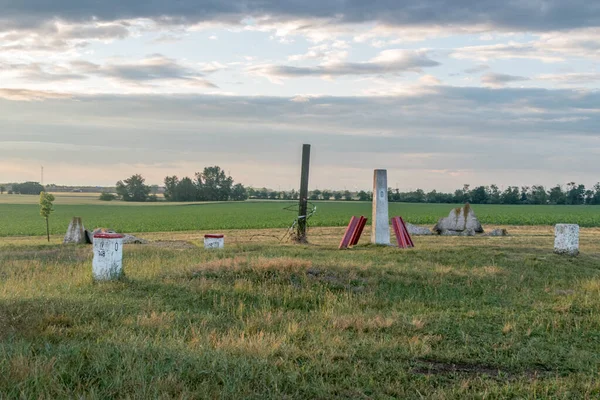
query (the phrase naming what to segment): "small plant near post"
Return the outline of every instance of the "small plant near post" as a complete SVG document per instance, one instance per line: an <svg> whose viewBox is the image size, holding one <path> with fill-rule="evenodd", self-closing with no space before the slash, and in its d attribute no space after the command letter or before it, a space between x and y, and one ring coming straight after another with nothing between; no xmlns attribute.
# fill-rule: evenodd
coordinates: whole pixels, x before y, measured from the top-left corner
<svg viewBox="0 0 600 400"><path fill-rule="evenodd" d="M47 238L48 242L50 241L49 236L49 218L50 214L54 211L52 202L56 199L52 194L42 191L40 194L40 214L46 221L47 234Z"/></svg>

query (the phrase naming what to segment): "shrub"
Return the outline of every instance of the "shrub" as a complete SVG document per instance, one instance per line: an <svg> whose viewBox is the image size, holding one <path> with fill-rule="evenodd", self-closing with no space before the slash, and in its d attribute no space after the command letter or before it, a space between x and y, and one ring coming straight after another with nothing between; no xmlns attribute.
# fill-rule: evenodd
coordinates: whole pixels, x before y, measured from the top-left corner
<svg viewBox="0 0 600 400"><path fill-rule="evenodd" d="M116 199L118 197L114 194L105 192L100 194L99 200L106 201L112 201Z"/></svg>

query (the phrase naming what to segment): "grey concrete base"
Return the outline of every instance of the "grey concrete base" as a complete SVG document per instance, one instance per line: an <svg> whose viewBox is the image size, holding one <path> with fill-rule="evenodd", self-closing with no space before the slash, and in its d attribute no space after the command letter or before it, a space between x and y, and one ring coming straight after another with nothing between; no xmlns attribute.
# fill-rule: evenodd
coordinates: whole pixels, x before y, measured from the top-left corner
<svg viewBox="0 0 600 400"><path fill-rule="evenodd" d="M579 254L579 226L576 224L557 224L555 227L555 233L554 252L558 254L563 254L575 256Z"/></svg>

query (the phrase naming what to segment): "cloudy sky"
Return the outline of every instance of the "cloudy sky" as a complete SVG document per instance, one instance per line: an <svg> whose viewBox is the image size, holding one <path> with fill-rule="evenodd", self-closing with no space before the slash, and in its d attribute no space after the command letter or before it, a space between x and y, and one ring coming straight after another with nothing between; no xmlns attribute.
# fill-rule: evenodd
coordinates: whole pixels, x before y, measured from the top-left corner
<svg viewBox="0 0 600 400"><path fill-rule="evenodd" d="M387 168L389 185L404 190L418 188L452 190L465 184L551 185L573 181L590 185L600 180L597 160L600 155L600 2L583 0L386 0L371 2L360 0L252 0L236 1L202 0L155 1L139 0L0 0L0 182L39 180L41 164L45 170L45 183L107 185L139 172L151 183L161 183L165 175L190 175L207 165L220 165L238 181L251 186L289 189L298 187L301 143L312 143L311 188L369 188L374 168Z"/></svg>

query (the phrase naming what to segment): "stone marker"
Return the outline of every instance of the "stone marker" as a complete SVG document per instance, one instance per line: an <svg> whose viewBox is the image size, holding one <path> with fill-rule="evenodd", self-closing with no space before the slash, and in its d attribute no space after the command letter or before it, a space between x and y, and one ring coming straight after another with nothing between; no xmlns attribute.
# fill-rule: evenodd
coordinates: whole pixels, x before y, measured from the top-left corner
<svg viewBox="0 0 600 400"><path fill-rule="evenodd" d="M88 243L86 235L84 226L81 217L74 217L70 223L64 238L63 244L84 244Z"/></svg>
<svg viewBox="0 0 600 400"><path fill-rule="evenodd" d="M563 254L575 256L579 254L579 226L576 224L555 224L555 231L554 252L558 254Z"/></svg>
<svg viewBox="0 0 600 400"><path fill-rule="evenodd" d="M453 232L466 232L464 236L471 236L477 233L483 233L484 231L474 212L469 203L467 203L461 208L452 209L448 217L441 218L434 227L432 230L440 234L453 235ZM449 233L443 233L447 231L452 231ZM470 234L472 230L473 234Z"/></svg>
<svg viewBox="0 0 600 400"><path fill-rule="evenodd" d="M204 248L207 249L220 249L224 248L224 235L222 234L206 234L204 237Z"/></svg>
<svg viewBox="0 0 600 400"><path fill-rule="evenodd" d="M429 228L419 226L408 223L405 223L408 232L411 236L414 235L431 235L433 234Z"/></svg>
<svg viewBox="0 0 600 400"><path fill-rule="evenodd" d="M387 181L387 170L382 170L378 169L374 170L373 189L372 212L372 223L371 242L375 244L390 245L390 230L389 223Z"/></svg>
<svg viewBox="0 0 600 400"><path fill-rule="evenodd" d="M94 280L110 280L119 279L123 274L122 261L123 235L115 233L95 233L93 240L93 257L92 272Z"/></svg>
<svg viewBox="0 0 600 400"><path fill-rule="evenodd" d="M486 234L485 236L496 237L504 236L508 236L508 233L506 229L504 229L498 228L500 229L495 229Z"/></svg>

